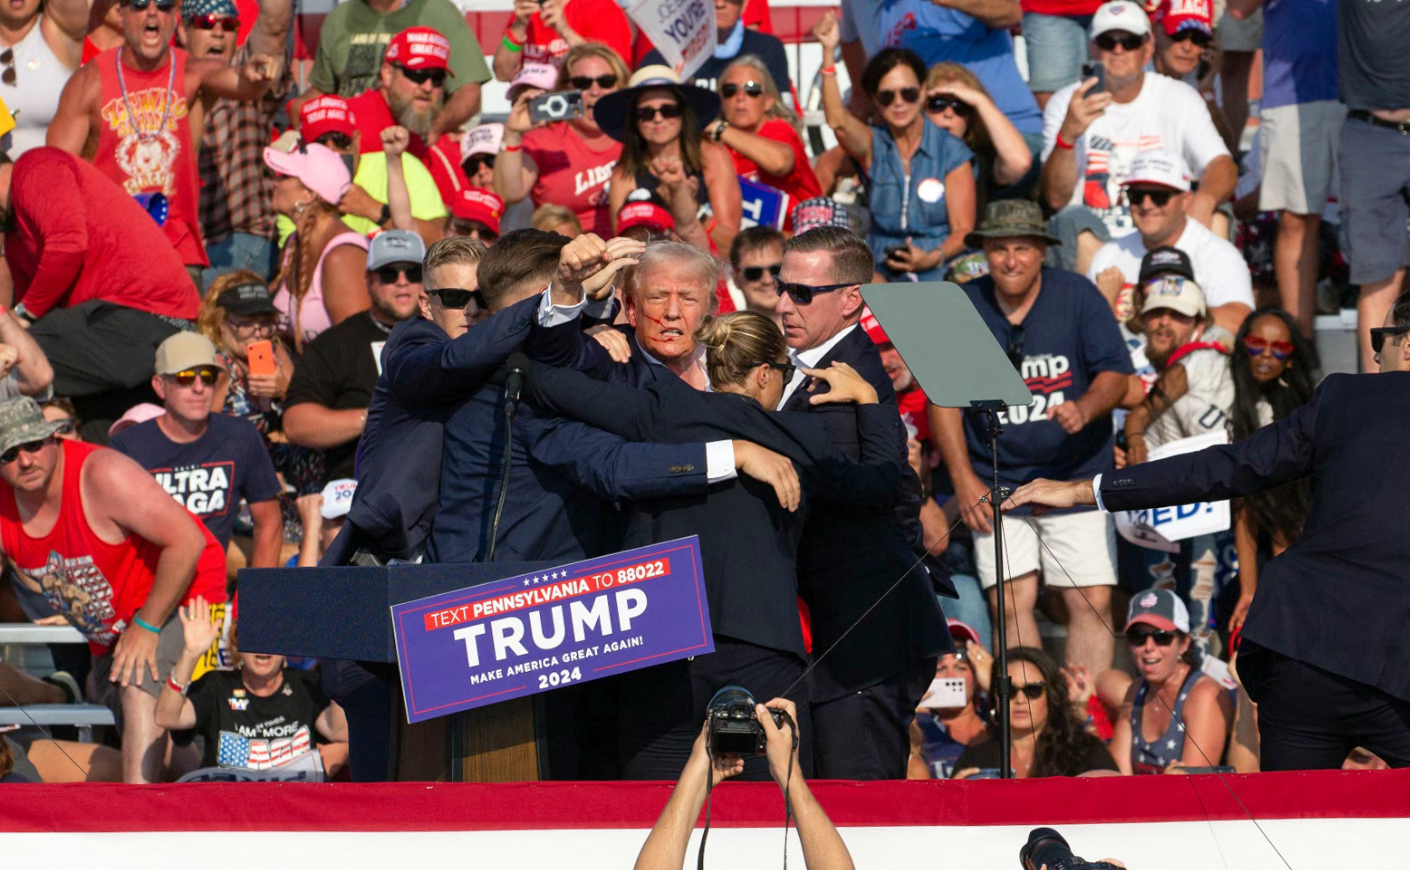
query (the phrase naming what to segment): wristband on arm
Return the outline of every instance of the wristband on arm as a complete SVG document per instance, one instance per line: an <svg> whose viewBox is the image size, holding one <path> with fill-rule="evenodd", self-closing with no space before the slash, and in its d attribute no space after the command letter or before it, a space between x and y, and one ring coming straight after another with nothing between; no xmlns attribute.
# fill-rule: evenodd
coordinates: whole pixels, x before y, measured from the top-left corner
<svg viewBox="0 0 1410 870"><path fill-rule="evenodd" d="M159 635L162 629L151 624L142 619L142 618L134 612L133 619L133 623L146 630Z"/></svg>

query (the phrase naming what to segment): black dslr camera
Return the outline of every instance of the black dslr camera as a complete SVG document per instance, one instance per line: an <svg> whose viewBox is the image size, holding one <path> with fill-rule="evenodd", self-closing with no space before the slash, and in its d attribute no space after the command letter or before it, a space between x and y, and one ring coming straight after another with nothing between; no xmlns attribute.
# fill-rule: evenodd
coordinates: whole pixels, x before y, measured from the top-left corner
<svg viewBox="0 0 1410 870"><path fill-rule="evenodd" d="M1088 862L1074 855L1066 840L1055 830L1050 828L1036 828L1031 831L1027 842L1020 850L1020 865L1027 870L1039 870L1045 864L1049 870L1120 870L1116 866L1108 862Z"/></svg>
<svg viewBox="0 0 1410 870"><path fill-rule="evenodd" d="M728 686L718 691L711 700L707 709L708 725L708 744L711 754L743 756L764 754L768 738L762 725L755 716L756 702L750 692L738 686ZM786 711L769 708L776 727L782 729L785 724L794 729L796 738L796 728Z"/></svg>

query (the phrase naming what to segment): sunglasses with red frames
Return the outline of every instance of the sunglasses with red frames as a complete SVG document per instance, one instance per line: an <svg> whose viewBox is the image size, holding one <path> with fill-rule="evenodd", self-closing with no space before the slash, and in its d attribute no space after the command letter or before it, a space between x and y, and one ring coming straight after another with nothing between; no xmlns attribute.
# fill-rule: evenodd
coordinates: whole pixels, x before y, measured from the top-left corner
<svg viewBox="0 0 1410 870"><path fill-rule="evenodd" d="M179 385L184 387L192 385L199 378L205 386L210 387L216 384L218 377L218 370L212 367L203 367L196 369L188 369L169 376Z"/></svg>
<svg viewBox="0 0 1410 870"><path fill-rule="evenodd" d="M227 33L234 33L238 31L240 26L240 21L238 17L221 16L213 13L193 17L187 20L187 25L202 30L212 31L218 28Z"/></svg>
<svg viewBox="0 0 1410 870"><path fill-rule="evenodd" d="M1266 351L1270 351L1277 361L1286 361L1296 351L1293 343L1289 341L1269 341L1258 336L1248 335L1243 340L1245 349L1249 356L1254 357L1260 356Z"/></svg>

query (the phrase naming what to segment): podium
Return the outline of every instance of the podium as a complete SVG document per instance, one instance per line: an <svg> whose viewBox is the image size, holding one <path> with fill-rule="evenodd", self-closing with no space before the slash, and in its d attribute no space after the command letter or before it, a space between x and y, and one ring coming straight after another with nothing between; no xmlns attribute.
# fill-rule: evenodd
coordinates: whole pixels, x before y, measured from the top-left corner
<svg viewBox="0 0 1410 870"><path fill-rule="evenodd" d="M243 569L239 572L238 635L240 648L264 653L389 664L394 673L397 658L390 614L392 605L557 566L553 561L514 563L402 564L378 567ZM407 724L398 679L391 687L395 779L407 781L439 780L477 782L529 781L545 777L547 764L540 696L517 699L413 725Z"/></svg>

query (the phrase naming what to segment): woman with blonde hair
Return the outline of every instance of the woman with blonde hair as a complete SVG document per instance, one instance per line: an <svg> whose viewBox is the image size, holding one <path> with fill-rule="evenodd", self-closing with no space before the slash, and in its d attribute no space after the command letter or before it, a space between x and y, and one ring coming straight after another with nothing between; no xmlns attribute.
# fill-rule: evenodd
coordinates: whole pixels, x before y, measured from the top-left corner
<svg viewBox="0 0 1410 870"><path fill-rule="evenodd" d="M974 152L977 184L976 199L976 214L982 214L988 201L998 195L1027 196L1027 190L1008 190L1026 179L1034 165L1033 153L1018 130L996 105L978 78L971 70L957 63L941 62L929 68L925 82L925 114L929 121L964 142ZM1028 188L1037 177L1035 172Z"/></svg>
<svg viewBox="0 0 1410 870"><path fill-rule="evenodd" d="M736 312L705 321L693 336L706 350L706 368L713 392L699 391L670 374L638 387L601 383L576 372L527 363L527 391L538 406L612 432L631 441L674 443L731 441L739 476L696 496L634 502L628 515L624 549L698 534L716 653L652 670L650 691L621 693L653 708L622 711L620 743L630 755L621 759L626 778L666 778L680 774L712 694L726 684L740 682L761 699L784 696L797 705L801 756L809 773L811 728L805 689L798 686L807 655L797 605L797 551L809 497L873 505L894 505L904 492L902 436L895 406L879 404L876 390L845 364L802 371L830 389L811 396L812 404L853 402L861 457L854 461L837 450L823 414L783 414L773 410L795 373L783 335L769 317L753 312ZM758 761L746 761L746 775L768 775Z"/></svg>
<svg viewBox="0 0 1410 870"><path fill-rule="evenodd" d="M623 60L613 49L601 43L589 42L570 48L562 63L557 89L582 92L584 115L570 120L534 124L529 120L528 102L544 90L530 86L511 92L512 108L507 118L501 148L494 165L494 190L511 206L530 196L536 206L552 202L572 209L582 227L605 238L612 234L605 185L621 152L621 143L605 134L596 119L595 108L600 99L620 89L628 81L629 71Z"/></svg>
<svg viewBox="0 0 1410 870"><path fill-rule="evenodd" d="M706 127L706 137L729 148L738 175L779 190L788 195L790 205L821 195L821 187L812 168L797 128L800 122L796 113L785 104L772 77L763 61L754 55L744 55L732 62L719 77L718 86L722 101L722 117ZM791 213L784 227L785 232L791 230Z"/></svg>

